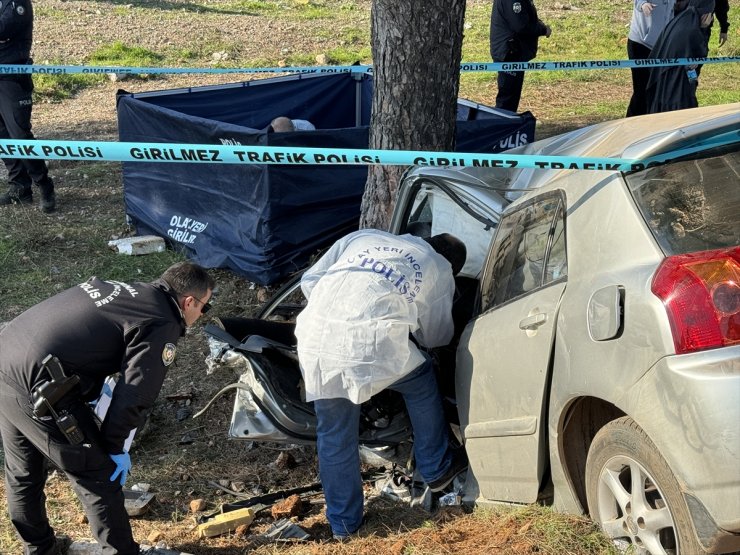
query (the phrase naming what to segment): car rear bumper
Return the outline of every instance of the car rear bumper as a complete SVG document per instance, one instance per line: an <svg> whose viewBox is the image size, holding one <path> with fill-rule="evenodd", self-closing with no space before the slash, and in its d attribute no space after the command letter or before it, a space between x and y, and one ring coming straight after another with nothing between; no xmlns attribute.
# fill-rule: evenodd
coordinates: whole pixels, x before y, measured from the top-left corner
<svg viewBox="0 0 740 555"><path fill-rule="evenodd" d="M670 356L661 359L629 392L629 413L652 439L682 485L687 503L700 541L707 548L720 551L740 549L740 345L690 354Z"/></svg>

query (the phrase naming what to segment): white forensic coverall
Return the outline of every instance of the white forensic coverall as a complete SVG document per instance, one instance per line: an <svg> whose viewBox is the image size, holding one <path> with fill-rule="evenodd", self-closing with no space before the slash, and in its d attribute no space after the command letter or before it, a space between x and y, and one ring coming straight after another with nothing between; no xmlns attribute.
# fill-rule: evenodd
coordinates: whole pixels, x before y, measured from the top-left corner
<svg viewBox="0 0 740 555"><path fill-rule="evenodd" d="M310 121L301 119L292 119L293 126L296 131L311 131L316 129L314 125Z"/></svg>
<svg viewBox="0 0 740 555"><path fill-rule="evenodd" d="M341 239L303 275L301 286L309 304L298 316L295 330L299 360L305 383L307 400L341 398L360 404L410 372L424 361L424 357L408 336L412 333L420 345L431 348L448 344L454 333L451 312L455 286L450 263L422 239L412 235L397 236L383 231L368 229L355 232Z"/></svg>

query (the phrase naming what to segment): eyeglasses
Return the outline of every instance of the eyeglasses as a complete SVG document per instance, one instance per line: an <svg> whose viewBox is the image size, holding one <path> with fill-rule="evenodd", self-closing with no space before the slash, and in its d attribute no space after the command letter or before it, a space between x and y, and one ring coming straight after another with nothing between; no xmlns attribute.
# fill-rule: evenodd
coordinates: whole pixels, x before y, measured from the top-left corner
<svg viewBox="0 0 740 555"><path fill-rule="evenodd" d="M189 295L196 300L201 303L202 307L200 311L202 315L203 314L206 314L212 307L213 306L209 302L205 302L193 295Z"/></svg>

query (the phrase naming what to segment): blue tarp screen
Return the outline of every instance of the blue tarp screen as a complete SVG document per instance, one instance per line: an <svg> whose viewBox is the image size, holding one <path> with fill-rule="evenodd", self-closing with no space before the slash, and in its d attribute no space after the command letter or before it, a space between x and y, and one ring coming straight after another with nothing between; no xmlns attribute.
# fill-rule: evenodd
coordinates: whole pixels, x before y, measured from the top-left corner
<svg viewBox="0 0 740 555"><path fill-rule="evenodd" d="M367 174L367 166L319 166L208 164L129 162L123 164L124 198L127 212L139 234L157 234L186 249L188 257L209 268L226 267L261 285L273 284L306 264L311 255L357 227L362 194ZM368 75L339 74L335 75L298 75L232 84L131 94L121 91L116 99L120 141L143 142L346 148L367 148L373 78ZM530 114L513 114L462 100L458 101L457 150L463 152L496 152L534 140L535 118ZM279 116L310 120L317 130L275 134L267 129L272 119Z"/></svg>

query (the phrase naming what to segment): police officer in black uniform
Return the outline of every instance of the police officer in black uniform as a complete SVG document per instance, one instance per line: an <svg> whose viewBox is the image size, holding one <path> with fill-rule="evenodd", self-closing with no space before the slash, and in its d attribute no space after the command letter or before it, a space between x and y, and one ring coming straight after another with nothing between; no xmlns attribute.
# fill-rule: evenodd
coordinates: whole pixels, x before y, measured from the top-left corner
<svg viewBox="0 0 740 555"><path fill-rule="evenodd" d="M720 30L718 43L718 47L722 47L726 42L728 37L729 25L728 15L729 9L729 0L715 0L714 16L715 16L720 26ZM676 16L688 6L688 0L676 0L675 7ZM707 39L708 44L712 29L712 25L711 25L703 30Z"/></svg>
<svg viewBox="0 0 740 555"><path fill-rule="evenodd" d="M56 555L59 550L45 511L44 487L47 476L47 459L64 471L84 507L92 532L105 554L139 555L140 547L134 540L125 509L122 487L131 464L123 445L131 430L138 427L156 398L175 356L177 339L208 309L214 282L204 269L187 261L173 265L155 282L130 284L93 278L37 304L10 322L0 333L0 429L5 456L6 493L10 517L27 554ZM99 396L105 377L120 374L103 424L97 422L87 402Z"/></svg>
<svg viewBox="0 0 740 555"><path fill-rule="evenodd" d="M31 119L33 82L30 74L2 74L0 78L0 139L34 140L34 136L31 130ZM31 0L0 0L0 64L32 64L30 56L33 30L33 11ZM40 209L46 213L54 211L56 204L53 181L48 175L48 170L44 160L3 158L8 172L8 191L0 197L0 205L32 202L32 183L36 183L41 193Z"/></svg>
<svg viewBox="0 0 740 555"><path fill-rule="evenodd" d="M720 30L718 44L720 48L726 43L728 37L729 23L728 17L729 7L729 0L715 0L714 14L720 26ZM685 9L689 5L689 0L677 0L674 8L677 15ZM695 66L696 78L691 81L695 91L697 90L703 65L699 64ZM702 28L706 40L708 50L710 41L713 24L713 21L709 26Z"/></svg>
<svg viewBox="0 0 740 555"><path fill-rule="evenodd" d="M490 30L490 52L494 62L528 62L536 56L539 36L550 37L551 29L538 18L537 11L532 0L495 0L492 11ZM517 71L499 71L497 78L498 90L495 107L516 112L519 105L525 72Z"/></svg>

